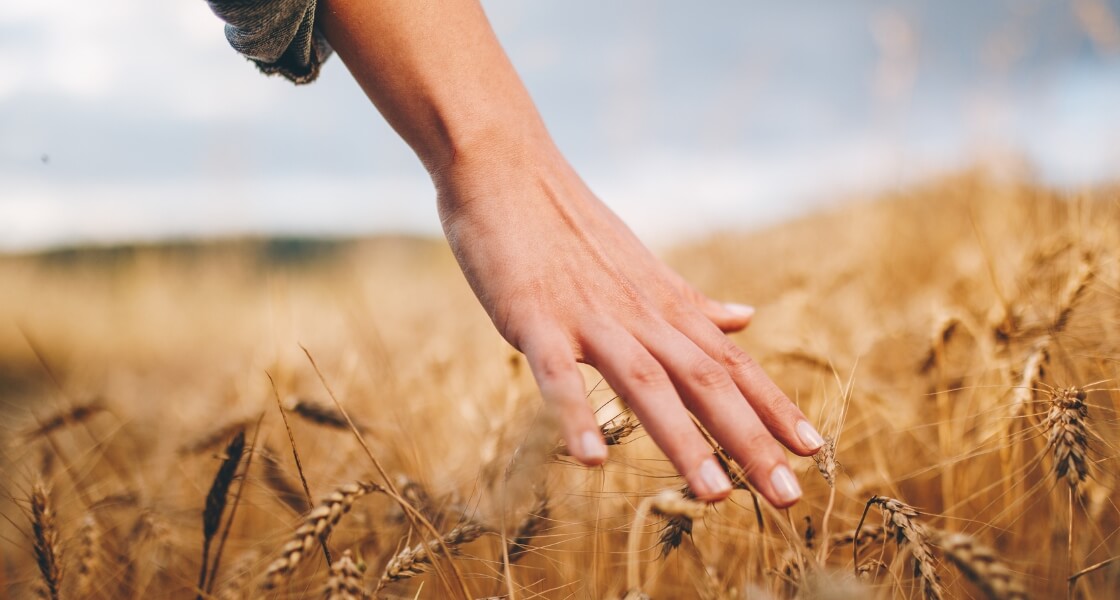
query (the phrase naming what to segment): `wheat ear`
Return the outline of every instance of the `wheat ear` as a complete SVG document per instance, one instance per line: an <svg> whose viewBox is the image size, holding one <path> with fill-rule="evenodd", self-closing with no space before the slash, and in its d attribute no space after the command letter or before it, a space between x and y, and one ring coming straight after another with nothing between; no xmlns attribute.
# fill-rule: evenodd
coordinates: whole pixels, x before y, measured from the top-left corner
<svg viewBox="0 0 1120 600"><path fill-rule="evenodd" d="M362 571L353 559L351 550L346 550L340 558L331 566L329 579L324 591L324 599L329 600L364 600L369 597L362 580Z"/></svg>
<svg viewBox="0 0 1120 600"><path fill-rule="evenodd" d="M1069 322L1077 303L1081 300L1096 275L1087 258L1081 262L1077 273L1068 283L1058 304L1060 310L1049 328L1051 335L1064 331Z"/></svg>
<svg viewBox="0 0 1120 600"><path fill-rule="evenodd" d="M228 421L207 430L185 442L178 448L178 452L183 455L198 454L211 450L226 442L239 432L244 432L256 419L245 418Z"/></svg>
<svg viewBox="0 0 1120 600"><path fill-rule="evenodd" d="M652 507L653 512L663 515L666 520L659 536L660 556L665 559L681 544L686 536L691 537L693 526L693 519L686 511L676 510L671 513L659 511L657 501ZM663 504L662 508L673 508L680 509L683 505L676 503L686 501L697 504L695 495L687 485L680 490L679 495L670 500L669 495L664 495L662 502L674 502L671 506L667 504Z"/></svg>
<svg viewBox="0 0 1120 600"><path fill-rule="evenodd" d="M600 432L603 438L605 445L609 446L620 445L625 442L628 437L641 427L640 423L633 417L628 416L619 423L615 424L611 421L600 426ZM552 452L556 455L568 455L569 451L565 443L561 442Z"/></svg>
<svg viewBox="0 0 1120 600"><path fill-rule="evenodd" d="M78 532L78 575L75 590L75 595L80 598L89 598L93 591L95 578L101 566L101 530L100 525L93 513L87 513L84 517Z"/></svg>
<svg viewBox="0 0 1120 600"><path fill-rule="evenodd" d="M885 531L883 527L879 526L867 526L860 529L862 530L831 535L829 538L831 546L838 547L855 544L858 546L863 546L877 542L881 542L884 538Z"/></svg>
<svg viewBox="0 0 1120 600"><path fill-rule="evenodd" d="M37 482L33 486L30 498L34 553L42 579L43 595L51 600L58 600L62 576L61 549L59 543L59 535L55 521L55 515L50 502L49 492L43 483Z"/></svg>
<svg viewBox="0 0 1120 600"><path fill-rule="evenodd" d="M655 514L666 518L681 517L687 519L690 527L692 521L702 518L706 512L708 507L707 503L684 497L679 491L665 490L658 494L644 499L637 509L628 537L627 578L628 593L640 593L639 556L639 543L642 524L648 514Z"/></svg>
<svg viewBox="0 0 1120 600"><path fill-rule="evenodd" d="M237 432L227 445L224 458L215 476L206 498L205 507L203 511L203 543L201 563L198 586L200 592L198 599L202 600L202 591L207 589L206 584L210 547L214 537L218 532L223 514L227 503L228 493L245 450L245 434L243 430Z"/></svg>
<svg viewBox="0 0 1120 600"><path fill-rule="evenodd" d="M82 423L98 414L107 410L101 398L96 398L48 415L45 419L39 419L36 426L23 432L21 437L29 440L47 435L57 430Z"/></svg>
<svg viewBox="0 0 1120 600"><path fill-rule="evenodd" d="M936 562L930 541L930 535L923 525L917 521L918 511L911 506L895 499L874 495L867 503L855 535L855 540L859 540L863 522L869 509L873 506L877 506L887 520L886 532L892 536L899 547L907 546L914 560L914 572L921 579L924 597L928 600L940 600L944 595L936 569ZM853 560L856 566L858 575L858 554L859 544L853 544Z"/></svg>
<svg viewBox="0 0 1120 600"><path fill-rule="evenodd" d="M306 398L292 397L286 398L283 404L283 408L309 422L326 427L346 431L351 430L345 416L335 407L325 403ZM357 427L359 431L364 433L367 429L358 423Z"/></svg>
<svg viewBox="0 0 1120 600"><path fill-rule="evenodd" d="M1025 600L1027 596L1026 590L1016 573L1000 560L992 550L981 544L969 535L958 533L942 533L935 538L935 543L941 550L947 561L954 565L965 577L983 591L989 600Z"/></svg>
<svg viewBox="0 0 1120 600"><path fill-rule="evenodd" d="M228 570L232 573L216 595L216 600L243 600L247 593L247 585L252 575L253 567L260 558L260 551L252 549L241 554Z"/></svg>
<svg viewBox="0 0 1120 600"><path fill-rule="evenodd" d="M1088 409L1085 403L1086 393L1081 388L1071 387L1053 392L1046 420L1048 447L1052 452L1055 463L1055 473L1059 480L1065 478L1071 488L1075 489L1087 479L1089 465L1087 457L1090 434L1088 426Z"/></svg>
<svg viewBox="0 0 1120 600"><path fill-rule="evenodd" d="M331 532L341 519L351 508L356 500L370 493L385 491L383 487L373 482L360 481L342 486L322 500L307 516L304 522L295 532L293 537L281 547L281 556L273 561L267 568L263 589L270 590L288 580L305 555L319 542L325 542Z"/></svg>
<svg viewBox="0 0 1120 600"><path fill-rule="evenodd" d="M401 551L388 562L376 588L380 590L390 583L414 577L426 572L432 568L433 556L443 550L440 541L453 552L457 551L460 546L475 540L487 532L486 528L477 523L469 522L458 526L442 536L441 540L432 540L408 547Z"/></svg>
<svg viewBox="0 0 1120 600"><path fill-rule="evenodd" d="M510 564L515 563L529 551L531 540L539 534L550 517L551 511L548 496L542 493L538 497L537 502L519 524L513 539L509 544L507 550Z"/></svg>
<svg viewBox="0 0 1120 600"><path fill-rule="evenodd" d="M260 454L263 463L264 471L263 481L275 494L276 498L290 508L297 514L304 514L310 509L310 505L304 492L289 479L283 467L274 453L267 446Z"/></svg>

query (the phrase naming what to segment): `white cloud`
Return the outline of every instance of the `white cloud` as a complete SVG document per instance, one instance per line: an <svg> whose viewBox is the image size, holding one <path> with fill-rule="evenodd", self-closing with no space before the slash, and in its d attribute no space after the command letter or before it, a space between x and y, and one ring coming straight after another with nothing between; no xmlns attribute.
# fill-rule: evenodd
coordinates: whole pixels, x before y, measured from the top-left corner
<svg viewBox="0 0 1120 600"><path fill-rule="evenodd" d="M278 91L225 43L222 23L210 10L204 0L100 0L96 2L73 2L69 0L43 0L35 2L8 2L0 4L0 20L9 31L18 32L18 42L0 43L6 56L4 73L0 74L0 101L18 93L61 96L79 102L111 98L153 114L198 119L247 116L270 107Z"/></svg>
<svg viewBox="0 0 1120 600"><path fill-rule="evenodd" d="M873 71L875 58L866 20L869 5L812 4L830 18L813 20L806 35L803 7L722 2L700 11L683 4L489 0L485 3L516 63L522 67L555 132L595 190L647 239L658 241L700 234L712 228L755 226L801 213L824 199L851 196L969 163L986 144L1023 151L1048 179L1071 186L1115 176L1120 172L1120 60L1056 54L1014 66L1020 79L991 76L964 58L1005 10L994 5L959 12L972 25L961 30L952 22L921 30L923 66L913 99L888 115L879 114L864 76ZM315 85L296 89L283 79L263 77L225 43L222 24L203 0L0 1L0 248L17 248L59 243L274 231L365 232L389 229L438 233L429 182L335 58ZM996 86L989 79L1006 83L1003 96L983 95ZM1030 81L1031 87L1015 88L1014 81Z"/></svg>
<svg viewBox="0 0 1120 600"><path fill-rule="evenodd" d="M358 234L379 231L423 232L434 235L440 231L433 191L427 180L406 178L314 178L294 176L261 180L239 180L179 182L112 182L100 184L46 184L41 181L6 181L5 199L0 204L0 250L33 249L68 243L104 243L182 237L206 237L263 233Z"/></svg>

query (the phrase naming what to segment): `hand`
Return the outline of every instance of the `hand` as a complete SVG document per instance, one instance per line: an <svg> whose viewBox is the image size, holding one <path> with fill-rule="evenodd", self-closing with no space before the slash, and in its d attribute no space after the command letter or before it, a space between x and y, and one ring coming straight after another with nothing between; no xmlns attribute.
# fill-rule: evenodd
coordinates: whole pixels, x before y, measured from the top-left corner
<svg viewBox="0 0 1120 600"><path fill-rule="evenodd" d="M715 302L698 292L650 253L622 222L596 198L548 142L530 148L500 149L484 145L482 151L457 156L453 165L434 174L443 228L467 279L501 334L525 355L545 400L558 412L564 438L573 456L589 466L602 463L608 454L587 399L577 361L594 366L627 403L697 496L710 501L727 496L732 484L688 414L693 414L744 470L751 484L776 507L794 504L802 493L778 441L800 455L812 455L824 442L802 414L748 355L722 333L746 328L754 311L748 307Z"/></svg>
<svg viewBox="0 0 1120 600"><path fill-rule="evenodd" d="M526 355L545 400L559 412L564 437L574 456L590 465L606 459L606 449L586 399L577 361L593 365L625 400L698 497L711 500L726 496L732 485L689 416L690 411L743 468L752 484L775 506L791 505L801 494L778 440L798 454L811 455L824 441L753 360L721 333L746 327L752 311L706 299L655 258L584 185L555 148L532 101L494 35L477 0L446 0L441 2L322 0L318 14L320 28L373 102L425 163L437 188L443 227L469 282L503 336Z"/></svg>

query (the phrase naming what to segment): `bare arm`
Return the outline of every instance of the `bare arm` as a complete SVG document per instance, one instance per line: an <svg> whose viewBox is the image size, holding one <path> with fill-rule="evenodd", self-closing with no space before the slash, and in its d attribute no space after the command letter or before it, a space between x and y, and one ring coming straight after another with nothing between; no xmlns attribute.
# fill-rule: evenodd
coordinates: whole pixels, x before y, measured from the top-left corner
<svg viewBox="0 0 1120 600"><path fill-rule="evenodd" d="M823 442L803 415L754 362L722 333L747 326L753 312L746 307L717 303L698 293L648 251L626 226L587 188L553 144L532 101L494 35L476 0L321 0L319 26L372 101L423 161L435 182L443 228L468 281L503 337L525 354L546 402L558 412L564 436L574 456L587 464L600 464L607 456L576 362L592 364L630 405L646 429L700 498L717 499L731 491L727 476L712 457L711 448L690 421L690 411L744 468L753 485L777 507L792 504L801 494L780 444L804 456L813 453Z"/></svg>

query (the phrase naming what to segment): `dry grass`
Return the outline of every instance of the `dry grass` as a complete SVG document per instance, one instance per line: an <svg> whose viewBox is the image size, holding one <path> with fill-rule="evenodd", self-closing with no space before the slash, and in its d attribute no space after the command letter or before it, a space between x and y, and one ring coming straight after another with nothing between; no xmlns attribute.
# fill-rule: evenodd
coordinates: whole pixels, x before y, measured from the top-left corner
<svg viewBox="0 0 1120 600"><path fill-rule="evenodd" d="M761 506L736 472L732 498L712 507L699 506L626 409L589 369L587 394L611 443L608 463L594 470L575 465L542 412L531 376L489 325L442 242L398 239L297 246L253 242L90 251L0 259L0 428L5 502L0 503L0 597L209 597L548 598L1004 598L1109 597L1120 585L1120 510L1115 502L1120 438L1120 201L1113 190L1065 198L1037 186L969 173L749 235L724 233L668 253L668 260L707 294L758 306L753 327L736 337L832 440L818 460L793 458L806 498L788 512ZM235 464L228 446L235 435L249 438ZM202 590L203 547L214 545Z"/></svg>

